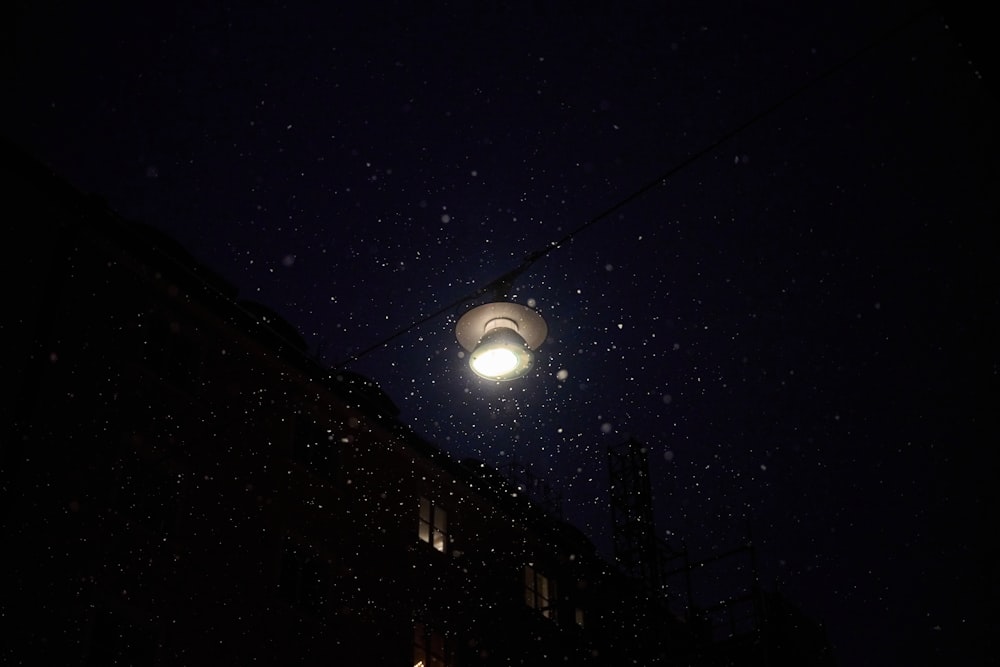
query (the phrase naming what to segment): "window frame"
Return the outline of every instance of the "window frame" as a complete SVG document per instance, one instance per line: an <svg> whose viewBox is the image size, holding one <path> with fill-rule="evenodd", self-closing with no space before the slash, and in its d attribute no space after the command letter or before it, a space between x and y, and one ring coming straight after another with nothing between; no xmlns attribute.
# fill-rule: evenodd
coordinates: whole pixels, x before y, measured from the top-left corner
<svg viewBox="0 0 1000 667"><path fill-rule="evenodd" d="M558 620L557 606L558 602L558 587L555 579L543 573L529 562L524 568L524 594L526 605L540 613L544 617L554 621Z"/></svg>
<svg viewBox="0 0 1000 667"><path fill-rule="evenodd" d="M332 599L333 564L327 559L302 547L295 541L286 537L283 543L277 583L278 593L289 605L303 612L316 616L321 616L329 611Z"/></svg>
<svg viewBox="0 0 1000 667"><path fill-rule="evenodd" d="M412 660L414 667L452 667L455 663L455 652L454 643L442 632L425 623L419 622L414 624L413 645L413 655Z"/></svg>
<svg viewBox="0 0 1000 667"><path fill-rule="evenodd" d="M417 538L428 544L437 551L448 554L450 547L450 538L448 522L448 511L425 496L420 496L419 501Z"/></svg>
<svg viewBox="0 0 1000 667"><path fill-rule="evenodd" d="M343 464L341 447L335 435L335 429L307 412L298 412L292 421L292 428L289 458L301 465L311 472L336 483L341 481Z"/></svg>

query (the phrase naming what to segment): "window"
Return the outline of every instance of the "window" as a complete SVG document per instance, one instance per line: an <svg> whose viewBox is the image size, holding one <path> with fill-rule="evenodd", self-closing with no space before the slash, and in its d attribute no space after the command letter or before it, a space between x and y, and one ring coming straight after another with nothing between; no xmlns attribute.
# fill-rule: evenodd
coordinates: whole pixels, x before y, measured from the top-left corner
<svg viewBox="0 0 1000 667"><path fill-rule="evenodd" d="M446 552L448 547L447 514L444 509L432 503L426 498L420 497L418 535L421 540L430 544L437 550L441 552Z"/></svg>
<svg viewBox="0 0 1000 667"><path fill-rule="evenodd" d="M330 590L332 575L332 568L329 562L306 552L286 538L281 563L280 578L278 583L281 596L292 605L312 614L321 615L327 610L330 599Z"/></svg>
<svg viewBox="0 0 1000 667"><path fill-rule="evenodd" d="M140 460L125 467L118 479L118 493L114 507L127 520L165 537L173 532L178 514L178 504L179 478L163 463Z"/></svg>
<svg viewBox="0 0 1000 667"><path fill-rule="evenodd" d="M332 430L316 423L304 415L298 415L294 425L292 445L292 458L307 467L313 472L321 475L333 481L337 479L340 469L340 447L335 443Z"/></svg>
<svg viewBox="0 0 1000 667"><path fill-rule="evenodd" d="M143 357L149 368L162 380L178 388L187 390L193 388L196 382L201 362L201 352L194 342L183 335L177 322L156 318L150 320L145 331L145 338L143 342Z"/></svg>
<svg viewBox="0 0 1000 667"><path fill-rule="evenodd" d="M453 657L454 651L450 643L442 633L431 629L422 623L417 623L414 628L413 661L414 667L449 667L455 663Z"/></svg>
<svg viewBox="0 0 1000 667"><path fill-rule="evenodd" d="M101 667L112 664L135 665L155 664L157 656L157 641L153 633L137 618L133 618L123 610L113 610L98 603L94 624L91 631L84 664L88 667Z"/></svg>
<svg viewBox="0 0 1000 667"><path fill-rule="evenodd" d="M530 564L525 566L525 601L528 606L541 612L544 617L556 620L556 588L555 581L540 573Z"/></svg>

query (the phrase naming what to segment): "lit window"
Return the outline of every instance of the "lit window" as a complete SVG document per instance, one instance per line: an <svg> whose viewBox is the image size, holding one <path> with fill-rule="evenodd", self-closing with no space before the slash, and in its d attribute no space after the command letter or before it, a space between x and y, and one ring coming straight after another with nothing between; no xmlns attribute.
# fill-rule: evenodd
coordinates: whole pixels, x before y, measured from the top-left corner
<svg viewBox="0 0 1000 667"><path fill-rule="evenodd" d="M584 610L578 607L575 610L575 621L577 625L581 628L585 626L585 617Z"/></svg>
<svg viewBox="0 0 1000 667"><path fill-rule="evenodd" d="M452 647L441 632L434 631L423 624L416 624L414 628L414 642L413 663L414 667L449 667L454 664Z"/></svg>
<svg viewBox="0 0 1000 667"><path fill-rule="evenodd" d="M444 509L432 503L427 498L420 498L420 504L418 534L421 540L430 544L437 550L446 553L448 545L447 514Z"/></svg>
<svg viewBox="0 0 1000 667"><path fill-rule="evenodd" d="M526 565L524 570L525 576L525 601L528 606L541 612L544 617L552 619L556 619L556 587L554 581L537 571L530 565Z"/></svg>

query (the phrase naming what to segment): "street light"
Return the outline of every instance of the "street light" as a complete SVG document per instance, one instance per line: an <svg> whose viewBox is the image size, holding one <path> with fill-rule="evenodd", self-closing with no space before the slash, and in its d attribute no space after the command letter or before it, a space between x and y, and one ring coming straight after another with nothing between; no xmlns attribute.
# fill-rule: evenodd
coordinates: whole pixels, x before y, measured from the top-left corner
<svg viewBox="0 0 1000 667"><path fill-rule="evenodd" d="M456 324L456 337L463 348L470 352L470 366L475 373L484 378L499 381L516 379L529 371L534 362L534 352L544 341L547 335L547 326L543 318L533 309L516 303L501 301L478 306L464 314Z"/></svg>

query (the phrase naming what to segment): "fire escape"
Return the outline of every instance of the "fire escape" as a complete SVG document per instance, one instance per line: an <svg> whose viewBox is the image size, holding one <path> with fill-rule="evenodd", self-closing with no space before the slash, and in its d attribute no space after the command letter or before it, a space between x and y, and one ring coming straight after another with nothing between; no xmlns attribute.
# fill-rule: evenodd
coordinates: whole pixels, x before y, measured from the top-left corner
<svg viewBox="0 0 1000 667"><path fill-rule="evenodd" d="M620 444L608 447L614 556L620 568L642 584L651 599L673 611L677 611L700 632L706 643L759 634L765 630L765 599L757 583L755 549L750 543L696 562L690 561L687 548L676 549L657 536L654 520L653 503L647 447L632 437ZM700 606L696 603L692 582L692 573L703 573L712 566L728 567L730 571L745 572L751 582L740 590L732 592L723 600ZM741 557L748 558L748 563L733 563Z"/></svg>
<svg viewBox="0 0 1000 667"><path fill-rule="evenodd" d="M647 448L635 439L630 438L622 444L608 447L614 555L619 567L626 573L643 583L649 594L656 599L664 601L677 594L669 589L667 581L678 574L684 575L683 606L687 609L693 607L689 574L690 566L686 549L676 550L656 535Z"/></svg>

